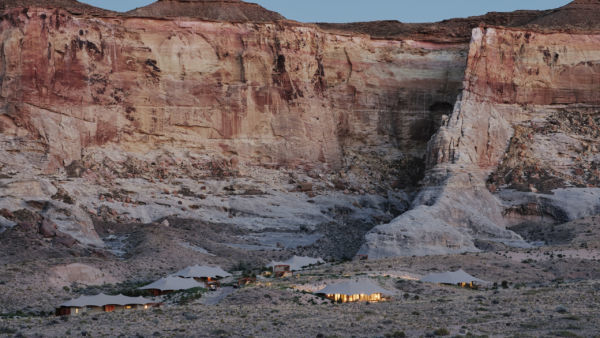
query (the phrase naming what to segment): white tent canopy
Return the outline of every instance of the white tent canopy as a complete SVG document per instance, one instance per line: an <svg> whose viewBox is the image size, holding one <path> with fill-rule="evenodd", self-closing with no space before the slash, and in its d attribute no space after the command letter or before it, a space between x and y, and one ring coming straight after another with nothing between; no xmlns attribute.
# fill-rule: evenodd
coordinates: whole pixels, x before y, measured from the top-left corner
<svg viewBox="0 0 600 338"><path fill-rule="evenodd" d="M365 295L381 294L391 296L392 292L382 288L371 280L369 279L362 279L360 280L343 282L335 284L329 285L316 293L320 294L324 294L328 295L335 294L347 295L347 296L364 294Z"/></svg>
<svg viewBox="0 0 600 338"><path fill-rule="evenodd" d="M171 275L172 276L182 277L189 278L219 278L228 277L232 275L219 267L202 266L196 265L195 266L191 266L183 269Z"/></svg>
<svg viewBox="0 0 600 338"><path fill-rule="evenodd" d="M204 285L197 282L193 279L189 278L183 278L172 276L167 276L156 281L148 285L138 288L144 290L149 290L172 291L185 290L200 287L204 287Z"/></svg>
<svg viewBox="0 0 600 338"><path fill-rule="evenodd" d="M79 307L94 306L99 307L107 305L118 305L122 306L129 305L142 305L154 303L154 301L141 297L129 297L122 295L112 296L101 293L97 295L91 296L80 296L79 298L71 300L60 305L62 307Z"/></svg>
<svg viewBox="0 0 600 338"><path fill-rule="evenodd" d="M484 284L489 283L485 281L472 276L461 269L454 272L432 273L420 279L424 282L443 284L450 284L471 283L471 282L475 283Z"/></svg>
<svg viewBox="0 0 600 338"><path fill-rule="evenodd" d="M293 256L293 257L283 262L277 262L273 261L266 266L269 267L273 267L277 265L290 265L290 270L295 271L301 270L309 265L320 264L325 262L320 258L303 257L297 256Z"/></svg>

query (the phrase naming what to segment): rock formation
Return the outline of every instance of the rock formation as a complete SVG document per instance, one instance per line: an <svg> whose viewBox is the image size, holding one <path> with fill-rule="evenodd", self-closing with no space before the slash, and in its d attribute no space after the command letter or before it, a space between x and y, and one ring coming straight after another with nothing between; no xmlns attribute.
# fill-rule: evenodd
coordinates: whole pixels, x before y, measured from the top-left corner
<svg viewBox="0 0 600 338"><path fill-rule="evenodd" d="M343 191L376 194L389 198L391 189L413 189L422 177L427 142L438 126L440 116L449 113L460 90L465 65L467 45L460 43L426 43L409 40L374 40L366 35L326 33L317 27L282 20L265 10L256 10L266 17L239 18L212 16L214 8L234 8L226 13L237 15L239 8L259 8L242 2L211 2L163 1L126 14L107 13L100 16L86 9L74 14L71 8L79 9L77 1L40 5L16 2L4 10L1 24L2 70L0 129L4 183L26 191L25 181L48 177L44 180L64 190L64 195L54 191L34 197L3 190L2 207L12 211L27 207L26 201L34 198L52 202L42 213L57 223L59 230L75 236L80 242L102 246L90 220L103 213L97 189L114 190L105 183L116 179L168 179L179 177L214 177L249 176L264 181L265 177L255 175L256 168L289 169L299 174L307 174ZM148 223L173 214L170 208L139 213L131 206L118 212ZM155 8L181 8L187 13L217 21L204 21L194 18L154 19ZM190 202L198 212L183 211L181 217L200 217L205 200ZM56 181L65 179L83 182L79 185ZM284 223L304 225L293 217ZM60 210L71 210L66 218ZM64 196L73 203L63 203ZM139 184L129 192L143 187Z"/></svg>
<svg viewBox="0 0 600 338"><path fill-rule="evenodd" d="M189 17L204 20L234 22L272 22L285 19L279 14L265 9L257 4L244 2L240 0L160 0L147 6L133 10L126 14L133 16L161 18L170 17Z"/></svg>
<svg viewBox="0 0 600 338"><path fill-rule="evenodd" d="M497 241L513 245L528 245L503 227L529 219L564 222L595 214L600 206L599 191L590 188L597 186L593 170L597 142L593 135L597 132L596 121L600 99L597 80L600 33L535 32L526 30L489 27L475 29L470 49L463 93L452 114L429 143L427 164L430 168L424 181L426 185L414 202L414 208L387 225L376 227L368 236L363 251L373 257L380 257L411 254L431 254L477 250L475 239ZM568 202L575 196L579 196L579 208ZM561 127L561 120L570 119L571 125ZM486 180L500 166L502 173L495 173L486 185ZM525 205L533 203L529 215ZM491 193L503 190L497 197Z"/></svg>
<svg viewBox="0 0 600 338"><path fill-rule="evenodd" d="M540 27L553 28L560 27L563 29L589 29L591 30L600 28L600 13L598 10L600 3L598 0L575 0L570 3L562 7L555 10L549 11L544 15L538 17L528 23L528 26L535 27Z"/></svg>
<svg viewBox="0 0 600 338"><path fill-rule="evenodd" d="M595 185L593 168L582 155L564 163L548 147L570 149L582 133L562 123L563 144L548 145L554 120L589 117L597 105L597 36L581 11L597 13L597 1L579 1L555 11L502 13L430 24L364 23L342 25L294 23L257 5L235 0L163 0L127 13L105 11L70 0L13 0L3 2L0 24L0 206L9 212L28 210L56 223L58 232L75 237L82 245L103 246L92 220L153 223L169 216L225 222L230 218L250 228L323 226L336 217L348 217L362 224L346 231L355 235L402 212L421 181L423 187L413 202L414 209L388 224L373 229L362 251L374 257L404 254L425 254L476 250L476 239L525 245L519 236L505 229L526 217L513 211L539 197L519 194L517 204L505 201L508 186L548 186L548 181ZM524 146L544 160L545 184L508 173L536 171L509 157ZM231 194L260 195L267 191L269 202L283 210L272 210ZM545 213L561 214L560 199L544 199ZM215 179L219 193L209 197L202 179ZM324 208L299 199L305 194L318 200ZM571 19L572 25L559 32L555 26ZM591 157L597 150L591 139L586 144ZM3 224L19 224L18 217L4 218ZM518 141L533 138L547 143Z"/></svg>
<svg viewBox="0 0 600 338"><path fill-rule="evenodd" d="M407 41L376 41L364 36L343 36L324 33L317 29L285 22L265 24L197 21L193 19L158 21L152 19L120 18L91 19L70 15L60 10L29 8L27 12L8 10L2 23L3 67L2 95L5 107L2 116L3 135L23 135L23 142L30 141L45 148L46 161L39 163L50 171L82 158L85 148L110 144L138 153L168 145L200 150L204 154L256 165L294 166L303 165L341 169L346 153L369 154L376 151L392 161L406 157L422 155L437 118L454 103L464 70L464 45L430 45Z"/></svg>

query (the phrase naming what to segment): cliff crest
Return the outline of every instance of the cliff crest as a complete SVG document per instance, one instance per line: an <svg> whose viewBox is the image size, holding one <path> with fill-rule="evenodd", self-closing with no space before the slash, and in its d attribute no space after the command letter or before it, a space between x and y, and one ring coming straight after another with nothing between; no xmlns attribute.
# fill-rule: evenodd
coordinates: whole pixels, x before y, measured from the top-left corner
<svg viewBox="0 0 600 338"><path fill-rule="evenodd" d="M147 6L135 9L126 13L125 15L134 16L160 18L169 17L189 17L197 19L215 21L242 22L272 22L285 19L283 16L275 12L267 10L258 4L250 3L238 0L160 0Z"/></svg>

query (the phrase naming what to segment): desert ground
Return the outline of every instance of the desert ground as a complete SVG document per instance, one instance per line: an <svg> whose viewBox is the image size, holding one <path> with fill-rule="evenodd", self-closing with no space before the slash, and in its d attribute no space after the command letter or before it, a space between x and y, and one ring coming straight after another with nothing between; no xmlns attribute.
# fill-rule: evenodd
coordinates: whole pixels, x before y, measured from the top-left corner
<svg viewBox="0 0 600 338"><path fill-rule="evenodd" d="M24 286L13 280L4 278L0 287L4 302L10 301L13 312L1 314L0 327L2 334L10 336L86 336L259 337L404 337L463 336L493 337L506 336L531 337L596 337L600 331L600 251L592 241L585 250L577 240L596 238L586 231L576 235L570 244L525 249L424 257L410 257L378 260L330 262L298 272L294 276L285 278L259 278L257 283L234 289L225 283L219 291L203 293L201 297L185 298L185 293L158 298L162 303L160 307L144 310L57 317L52 314L52 305L81 294L124 291L139 284L139 280L126 283L66 287L59 292L50 288L45 292L45 281L37 280L34 287L26 281L32 263L13 265L5 264L2 268L2 276L19 274ZM371 278L395 295L389 300L377 303L337 303L312 294L329 283L355 278ZM491 284L475 289L425 283L417 280L429 272L453 270L461 268ZM260 263L248 263L247 269L260 269ZM114 261L112 266L117 270L119 263ZM594 222L590 219L579 222Z"/></svg>

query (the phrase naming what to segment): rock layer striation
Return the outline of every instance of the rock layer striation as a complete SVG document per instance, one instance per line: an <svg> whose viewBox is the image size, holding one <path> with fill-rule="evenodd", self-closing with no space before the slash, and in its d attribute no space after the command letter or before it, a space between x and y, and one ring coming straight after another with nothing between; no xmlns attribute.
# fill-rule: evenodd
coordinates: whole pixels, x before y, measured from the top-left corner
<svg viewBox="0 0 600 338"><path fill-rule="evenodd" d="M597 113L600 105L598 68L600 34L594 33L554 33L492 27L474 29L463 92L453 112L429 143L425 186L414 202L414 208L389 224L377 227L369 234L362 251L373 257L470 251L478 251L477 240L489 241L521 246L528 244L503 227L526 221L564 222L596 214L599 204L593 168L585 163L594 163L597 153L595 131ZM579 198L580 208L568 202L573 198ZM572 127L563 126L571 121Z"/></svg>
<svg viewBox="0 0 600 338"><path fill-rule="evenodd" d="M103 246L92 221L152 223L171 216L242 225L249 227L328 232L327 225L341 233L348 219L359 226L347 229L355 247L355 238L377 224L381 224L367 235L362 251L373 257L472 251L495 242L522 246L527 244L507 227L526 221L558 222L588 215L599 209L595 197L599 166L595 165L599 59L598 38L592 18L599 13L598 1L580 0L557 10L497 13L430 24L404 24L396 22L343 24L299 24L254 4L233 0L163 0L124 14L105 11L70 0L10 0L1 4L0 33L0 204L3 228L31 229L53 221L57 232L88 246ZM578 207L563 202L585 192L586 203ZM389 224L384 224L404 210L413 196L412 209ZM205 179L214 187L214 196L207 196L207 185ZM268 196L260 203L246 196ZM336 234L327 240L337 244Z"/></svg>

